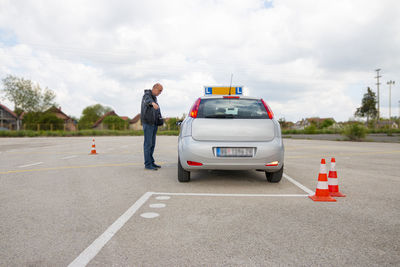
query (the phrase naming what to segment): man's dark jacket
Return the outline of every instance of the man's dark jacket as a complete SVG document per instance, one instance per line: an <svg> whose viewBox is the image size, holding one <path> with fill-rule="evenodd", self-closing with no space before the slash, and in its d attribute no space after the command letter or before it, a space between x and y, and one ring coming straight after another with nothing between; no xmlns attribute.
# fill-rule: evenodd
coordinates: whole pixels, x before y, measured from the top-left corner
<svg viewBox="0 0 400 267"><path fill-rule="evenodd" d="M153 102L158 104L157 101L157 97L153 95L152 96L152 91L147 89L148 90L144 90L144 94L142 99L141 108L141 122L146 124L153 125L163 125L163 121L160 110L161 109L155 110L152 105Z"/></svg>

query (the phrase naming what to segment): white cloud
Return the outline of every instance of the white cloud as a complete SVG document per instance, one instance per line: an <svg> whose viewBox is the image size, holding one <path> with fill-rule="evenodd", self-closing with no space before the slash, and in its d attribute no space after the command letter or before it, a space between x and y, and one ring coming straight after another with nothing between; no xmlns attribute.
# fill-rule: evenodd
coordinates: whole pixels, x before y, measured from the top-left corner
<svg viewBox="0 0 400 267"><path fill-rule="evenodd" d="M353 115L368 85L375 90L374 69L378 67L382 68L383 82L400 76L400 37L397 33L400 26L400 20L396 13L400 8L399 1L297 1L293 0L271 1L252 0L248 1L216 0L172 1L26 1L0 1L0 77L13 74L37 81L43 87L48 87L57 92L57 100L65 112L79 117L83 108L94 103L99 103L113 107L118 114L132 117L139 112L143 90L158 81L164 84L165 90L159 99L163 113L168 116L179 116L188 110L195 98L203 93L203 84L229 84L230 74L234 72L234 83L246 86L252 95L260 96L267 100L277 116L295 120L310 116L333 117L338 120L346 120ZM399 91L394 89L392 93L392 114L397 114L393 109L400 96ZM384 110L388 105L386 96L387 86L383 84L381 102ZM10 36L15 37L15 43L10 43Z"/></svg>

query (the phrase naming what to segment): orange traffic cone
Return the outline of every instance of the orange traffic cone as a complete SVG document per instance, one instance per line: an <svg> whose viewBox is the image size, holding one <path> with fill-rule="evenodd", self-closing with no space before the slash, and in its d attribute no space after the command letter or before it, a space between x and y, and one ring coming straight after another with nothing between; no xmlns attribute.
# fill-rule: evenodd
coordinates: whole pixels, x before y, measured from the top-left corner
<svg viewBox="0 0 400 267"><path fill-rule="evenodd" d="M95 139L93 139L92 144L92 149L90 154L92 155L93 154L97 154L95 144Z"/></svg>
<svg viewBox="0 0 400 267"><path fill-rule="evenodd" d="M320 170L318 178L317 188L314 196L308 196L314 201L324 201L335 202L336 200L329 195L328 182L326 170L326 165L325 159L321 160Z"/></svg>
<svg viewBox="0 0 400 267"><path fill-rule="evenodd" d="M347 196L338 191L340 190L339 189L338 182L337 173L335 169L335 165L336 163L335 158L331 158L331 165L328 177L328 184L330 195L330 196L335 197L344 197Z"/></svg>

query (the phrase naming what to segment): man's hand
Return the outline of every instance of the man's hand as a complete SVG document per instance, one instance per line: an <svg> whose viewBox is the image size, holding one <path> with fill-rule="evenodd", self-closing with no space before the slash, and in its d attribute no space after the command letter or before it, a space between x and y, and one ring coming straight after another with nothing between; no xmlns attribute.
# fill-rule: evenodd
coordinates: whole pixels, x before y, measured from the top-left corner
<svg viewBox="0 0 400 267"><path fill-rule="evenodd" d="M159 108L158 103L157 105L154 101L152 104L152 105L155 110L158 110Z"/></svg>

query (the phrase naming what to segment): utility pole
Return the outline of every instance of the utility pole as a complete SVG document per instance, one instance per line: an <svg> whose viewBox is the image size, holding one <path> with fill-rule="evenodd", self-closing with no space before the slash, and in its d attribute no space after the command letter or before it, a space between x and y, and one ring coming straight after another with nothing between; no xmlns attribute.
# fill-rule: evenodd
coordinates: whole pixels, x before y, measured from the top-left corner
<svg viewBox="0 0 400 267"><path fill-rule="evenodd" d="M396 125L400 126L400 99L399 101L399 115L398 120L399 118L399 123Z"/></svg>
<svg viewBox="0 0 400 267"><path fill-rule="evenodd" d="M389 124L391 121L391 86L395 84L395 81L390 80L390 81L387 82L387 83L389 86Z"/></svg>
<svg viewBox="0 0 400 267"><path fill-rule="evenodd" d="M376 69L375 71L377 72L377 76L375 77L377 80L377 84L376 82L377 88L377 99L378 109L377 120L379 126L380 114L380 94L379 87L380 83L379 82L379 78L383 76L381 76L379 75L379 71L382 69Z"/></svg>
<svg viewBox="0 0 400 267"><path fill-rule="evenodd" d="M400 99L398 102L398 113L399 111L398 117L398 122L399 120L398 124L399 128L400 126Z"/></svg>

